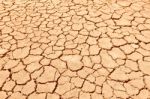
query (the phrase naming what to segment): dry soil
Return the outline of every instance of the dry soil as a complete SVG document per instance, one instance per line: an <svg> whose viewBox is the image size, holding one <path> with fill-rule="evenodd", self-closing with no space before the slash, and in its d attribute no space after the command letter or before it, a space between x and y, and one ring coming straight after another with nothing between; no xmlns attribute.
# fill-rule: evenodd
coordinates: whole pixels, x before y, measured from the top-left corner
<svg viewBox="0 0 150 99"><path fill-rule="evenodd" d="M150 99L150 0L0 0L0 99Z"/></svg>

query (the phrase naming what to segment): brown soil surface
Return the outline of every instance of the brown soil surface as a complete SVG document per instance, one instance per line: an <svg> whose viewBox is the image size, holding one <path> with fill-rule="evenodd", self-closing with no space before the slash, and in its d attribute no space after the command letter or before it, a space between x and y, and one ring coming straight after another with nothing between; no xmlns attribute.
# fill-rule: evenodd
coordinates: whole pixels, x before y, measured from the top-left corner
<svg viewBox="0 0 150 99"><path fill-rule="evenodd" d="M0 99L150 99L150 0L0 0Z"/></svg>

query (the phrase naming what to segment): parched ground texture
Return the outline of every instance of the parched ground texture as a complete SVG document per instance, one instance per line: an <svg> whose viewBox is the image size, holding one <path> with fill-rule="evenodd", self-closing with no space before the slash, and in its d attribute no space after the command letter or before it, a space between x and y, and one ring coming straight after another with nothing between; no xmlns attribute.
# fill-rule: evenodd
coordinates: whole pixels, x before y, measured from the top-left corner
<svg viewBox="0 0 150 99"><path fill-rule="evenodd" d="M150 0L0 0L0 99L150 99Z"/></svg>

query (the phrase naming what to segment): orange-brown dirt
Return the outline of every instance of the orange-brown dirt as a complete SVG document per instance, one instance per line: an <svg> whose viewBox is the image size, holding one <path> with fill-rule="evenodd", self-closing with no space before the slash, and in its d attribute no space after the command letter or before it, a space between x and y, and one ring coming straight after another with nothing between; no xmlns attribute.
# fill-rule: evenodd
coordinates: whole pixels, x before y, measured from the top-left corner
<svg viewBox="0 0 150 99"><path fill-rule="evenodd" d="M150 0L0 0L0 99L150 99Z"/></svg>

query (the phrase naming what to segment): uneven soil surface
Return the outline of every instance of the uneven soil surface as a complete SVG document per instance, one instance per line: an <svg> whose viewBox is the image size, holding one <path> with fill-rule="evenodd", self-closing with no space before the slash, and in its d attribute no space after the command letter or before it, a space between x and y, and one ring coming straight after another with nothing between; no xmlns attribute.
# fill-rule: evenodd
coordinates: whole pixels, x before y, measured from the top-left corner
<svg viewBox="0 0 150 99"><path fill-rule="evenodd" d="M0 99L150 99L150 0L0 0Z"/></svg>

